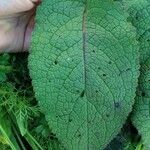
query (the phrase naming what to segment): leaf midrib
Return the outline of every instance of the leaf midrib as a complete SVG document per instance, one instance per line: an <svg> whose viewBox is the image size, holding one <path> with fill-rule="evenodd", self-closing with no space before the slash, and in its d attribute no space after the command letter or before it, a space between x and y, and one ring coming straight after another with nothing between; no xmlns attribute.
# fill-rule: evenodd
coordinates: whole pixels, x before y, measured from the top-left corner
<svg viewBox="0 0 150 150"><path fill-rule="evenodd" d="M86 55L87 51L87 30L86 26L87 20L87 0L85 0L84 4L83 17L82 26L83 42L83 67L84 71L83 69L84 79L84 86L85 95L86 97L86 92L87 76L87 68L86 70L87 66L86 67L87 63L87 59ZM89 149L89 135L88 122L87 124L87 130L86 128L87 132L87 150ZM88 121L88 103L86 100L86 107L87 113L86 115L87 119L87 123Z"/></svg>

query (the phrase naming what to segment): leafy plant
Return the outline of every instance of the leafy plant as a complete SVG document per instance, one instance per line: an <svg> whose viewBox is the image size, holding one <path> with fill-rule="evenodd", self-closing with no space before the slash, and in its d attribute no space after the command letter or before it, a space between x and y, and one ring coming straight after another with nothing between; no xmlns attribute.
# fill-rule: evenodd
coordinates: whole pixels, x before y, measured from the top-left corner
<svg viewBox="0 0 150 150"><path fill-rule="evenodd" d="M37 12L37 23L33 37L29 65L30 73L37 100L45 115L52 132L55 133L66 149L70 150L83 149L103 149L116 135L120 130L132 108L134 101L135 94L139 72L139 57L138 46L136 38L136 30L127 20L128 15L122 7L120 2L115 2L111 0L77 1L73 1L45 0L39 8Z"/></svg>
<svg viewBox="0 0 150 150"><path fill-rule="evenodd" d="M149 150L150 148L150 50L150 0L50 0L44 0L38 8L37 11L35 28L33 32L29 58L28 53L18 54L6 54L0 55L0 150L26 150L30 149L35 150Z"/></svg>
<svg viewBox="0 0 150 150"><path fill-rule="evenodd" d="M41 112L34 97L34 93L31 84L31 80L28 74L27 63L27 59L28 55L24 53L25 54L4 54L0 56L1 64L2 68L0 74L1 78L0 85L0 150L10 150L8 149L16 150L24 150L28 149L39 150L44 150L48 148L52 150L58 150L58 148L61 150L61 145L57 139L53 137L51 131L47 126L48 126L44 116ZM39 132L41 130L42 134Z"/></svg>

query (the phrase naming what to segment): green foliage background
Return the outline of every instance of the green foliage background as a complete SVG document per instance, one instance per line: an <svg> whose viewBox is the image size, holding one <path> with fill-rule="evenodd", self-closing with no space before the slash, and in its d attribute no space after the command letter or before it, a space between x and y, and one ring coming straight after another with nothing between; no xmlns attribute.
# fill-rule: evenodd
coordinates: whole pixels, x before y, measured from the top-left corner
<svg viewBox="0 0 150 150"><path fill-rule="evenodd" d="M56 137L52 134L50 129L49 129L46 121L44 116L41 112L34 97L34 94L31 83L31 80L29 76L27 66L28 56L27 52L22 54L4 54L0 55L0 150L10 150L8 149L16 150L21 150L21 149L25 150L29 149L38 150L57 150L62 149Z"/></svg>

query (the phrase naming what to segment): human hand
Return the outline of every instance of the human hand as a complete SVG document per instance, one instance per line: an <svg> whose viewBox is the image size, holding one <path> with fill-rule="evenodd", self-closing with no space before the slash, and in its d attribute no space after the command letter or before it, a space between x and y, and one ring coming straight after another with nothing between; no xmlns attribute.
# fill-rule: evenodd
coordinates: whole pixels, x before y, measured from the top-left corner
<svg viewBox="0 0 150 150"><path fill-rule="evenodd" d="M34 26L34 20L36 8L37 6L40 2L40 0L0 0L0 53L5 52L16 52L27 51L30 43L31 33Z"/></svg>

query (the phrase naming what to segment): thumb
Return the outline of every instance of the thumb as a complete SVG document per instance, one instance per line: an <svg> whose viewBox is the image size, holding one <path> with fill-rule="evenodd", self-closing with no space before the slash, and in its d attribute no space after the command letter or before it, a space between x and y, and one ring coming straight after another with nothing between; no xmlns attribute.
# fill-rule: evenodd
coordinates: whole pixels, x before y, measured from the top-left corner
<svg viewBox="0 0 150 150"><path fill-rule="evenodd" d="M34 19L36 8L37 5L40 4L40 0L0 0L0 44L0 53L5 52L17 52L27 50L29 46L31 37L31 33L33 29L34 25Z"/></svg>
<svg viewBox="0 0 150 150"><path fill-rule="evenodd" d="M39 1L40 0L0 0L0 17L5 17L5 16L14 14L28 11L35 7L36 5Z"/></svg>

